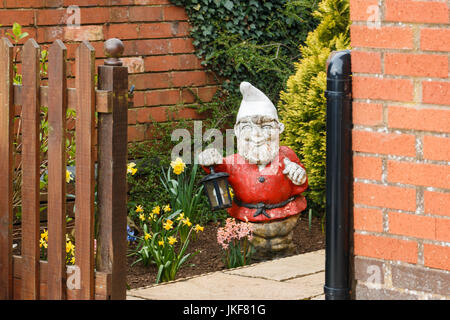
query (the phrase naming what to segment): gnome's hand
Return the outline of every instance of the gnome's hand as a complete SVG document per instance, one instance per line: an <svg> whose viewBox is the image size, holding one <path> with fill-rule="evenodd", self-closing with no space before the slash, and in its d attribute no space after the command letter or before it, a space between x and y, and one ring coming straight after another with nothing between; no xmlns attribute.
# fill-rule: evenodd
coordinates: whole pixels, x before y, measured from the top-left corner
<svg viewBox="0 0 450 320"><path fill-rule="evenodd" d="M217 150L213 148L209 148L200 153L198 159L200 165L205 166L211 166L217 164L222 164L223 160L222 156Z"/></svg>
<svg viewBox="0 0 450 320"><path fill-rule="evenodd" d="M306 171L298 164L289 160L288 158L284 158L285 169L283 170L283 174L287 175L287 176L294 184L298 185L302 185L306 180Z"/></svg>

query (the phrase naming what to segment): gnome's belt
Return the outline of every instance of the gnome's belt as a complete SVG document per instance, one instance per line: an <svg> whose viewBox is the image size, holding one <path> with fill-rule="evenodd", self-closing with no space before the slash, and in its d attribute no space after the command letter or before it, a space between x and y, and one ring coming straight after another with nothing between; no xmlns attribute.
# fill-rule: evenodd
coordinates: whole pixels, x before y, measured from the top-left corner
<svg viewBox="0 0 450 320"><path fill-rule="evenodd" d="M262 202L256 204L246 203L243 202L239 199L235 197L233 200L234 200L237 205L243 207L251 209L257 209L253 216L254 217L256 217L262 214L268 218L272 218L267 214L266 210L268 210L283 207L296 198L300 195L295 195L282 202L275 204L266 204Z"/></svg>

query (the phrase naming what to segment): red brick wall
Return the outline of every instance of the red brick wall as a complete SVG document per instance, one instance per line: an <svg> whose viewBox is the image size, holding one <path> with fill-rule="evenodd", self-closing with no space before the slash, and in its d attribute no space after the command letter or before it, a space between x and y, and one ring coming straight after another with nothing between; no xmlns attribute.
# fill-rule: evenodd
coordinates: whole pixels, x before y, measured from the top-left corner
<svg viewBox="0 0 450 320"><path fill-rule="evenodd" d="M354 290L356 299L405 299L450 298L450 81L449 74L450 30L449 9L447 0L426 1L406 0L350 0L352 25L351 30L353 85L353 96L354 206L354 257L355 285Z"/></svg>
<svg viewBox="0 0 450 320"><path fill-rule="evenodd" d="M189 25L185 10L181 7L176 7L168 0L0 0L0 10L1 36L10 31L12 23L17 22L23 26L23 30L45 47L57 39L63 39L68 49L69 69L73 76L75 70L74 59L76 47L81 40L89 40L96 50L97 64L103 64L104 57L103 48L104 40L114 37L119 38L124 42L125 48L123 61L130 69L130 85L135 84L134 108L129 111L129 141L140 141L152 138L150 124L152 118L158 121L165 121L168 107L182 103L189 104L194 103L194 97L188 87L204 101L210 101L215 91L213 76L204 72L200 64L200 60L194 55L194 49L189 33ZM72 15L66 11L69 5L76 5L80 7L80 29L67 28L67 19ZM189 118L200 118L193 109L183 109L177 116ZM75 86L71 82L69 86Z"/></svg>

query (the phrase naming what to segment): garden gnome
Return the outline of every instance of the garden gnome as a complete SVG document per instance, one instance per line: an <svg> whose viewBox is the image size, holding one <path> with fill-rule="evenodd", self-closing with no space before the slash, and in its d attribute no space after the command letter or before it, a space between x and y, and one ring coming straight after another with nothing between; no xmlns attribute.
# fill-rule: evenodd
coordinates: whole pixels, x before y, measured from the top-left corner
<svg viewBox="0 0 450 320"><path fill-rule="evenodd" d="M207 149L199 154L199 162L208 173L208 167L213 166L216 172L225 172L229 174L229 182L234 191L233 204L227 211L231 216L242 221L249 221L253 227L253 238L252 242L256 249L253 259L258 260L284 256L295 252L295 247L292 241L293 230L301 212L306 209L306 198L300 194L305 191L308 185L305 169L292 149L285 146L279 146L279 135L283 132L284 126L278 119L276 108L266 95L248 82L241 82L240 89L243 97L237 117L234 129L237 140L238 153L224 158L215 148Z"/></svg>

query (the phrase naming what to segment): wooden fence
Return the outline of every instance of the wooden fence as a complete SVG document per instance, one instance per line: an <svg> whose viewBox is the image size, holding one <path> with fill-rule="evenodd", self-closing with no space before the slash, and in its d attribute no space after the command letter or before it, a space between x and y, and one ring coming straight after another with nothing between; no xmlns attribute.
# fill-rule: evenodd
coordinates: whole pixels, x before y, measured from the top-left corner
<svg viewBox="0 0 450 320"><path fill-rule="evenodd" d="M126 170L127 148L128 71L117 58L124 52L121 40L111 39L105 42L105 51L109 57L102 66L98 66L98 85L95 89L95 51L89 42L80 43L76 53L76 75L75 88L67 88L67 49L60 40L56 40L48 49L48 86L40 86L40 47L33 38L24 43L21 56L22 66L22 85L13 84L13 45L4 37L0 42L0 253L0 299L126 299ZM68 107L76 110L75 139L76 143L75 208L75 268L67 268L66 262L66 111ZM13 255L12 223L13 219L13 177L15 168L13 154L13 139L15 106L22 106L22 181L21 256ZM47 262L40 260L40 204L40 106L48 106L48 234ZM94 214L98 224L96 256L94 256ZM96 158L98 166L97 181L94 167ZM97 158L94 145L98 136ZM68 278L74 281L68 286Z"/></svg>

